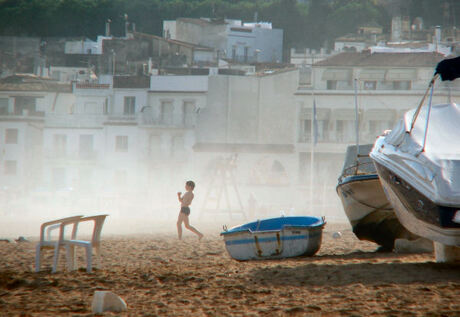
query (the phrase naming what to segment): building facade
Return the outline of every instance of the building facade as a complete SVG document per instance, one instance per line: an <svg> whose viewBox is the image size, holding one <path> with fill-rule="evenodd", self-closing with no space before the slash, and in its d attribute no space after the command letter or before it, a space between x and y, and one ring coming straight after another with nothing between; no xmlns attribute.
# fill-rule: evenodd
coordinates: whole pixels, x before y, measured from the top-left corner
<svg viewBox="0 0 460 317"><path fill-rule="evenodd" d="M373 143L378 135L391 128L407 110L417 107L433 75L433 70L438 62L444 58L442 54L434 52L410 53L364 53L342 53L314 64L311 75L311 85L300 85L296 93L296 99L298 111L296 145L298 156L298 179L316 197L322 197L322 208L331 208L335 205L340 206L334 189L341 171L346 146L356 143L355 99L357 100L359 111L359 140L360 144ZM460 95L459 82L437 83L433 99L433 104L459 100ZM316 129L312 129L312 111L314 103L316 107ZM355 98L355 84L357 93Z"/></svg>
<svg viewBox="0 0 460 317"><path fill-rule="evenodd" d="M259 62L281 62L283 59L283 30L272 28L271 23L262 22L258 23L244 23L239 20L221 19L219 20L207 19L180 18L173 21L163 21L163 32L165 37L177 40L207 47L211 47L219 51L219 56L228 59L238 62L246 63Z"/></svg>

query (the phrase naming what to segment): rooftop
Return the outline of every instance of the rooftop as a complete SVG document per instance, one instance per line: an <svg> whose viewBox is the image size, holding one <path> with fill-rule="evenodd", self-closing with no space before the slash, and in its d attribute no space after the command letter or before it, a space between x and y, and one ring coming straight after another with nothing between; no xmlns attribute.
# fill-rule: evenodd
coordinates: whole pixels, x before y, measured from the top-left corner
<svg viewBox="0 0 460 317"><path fill-rule="evenodd" d="M381 67L433 67L445 57L443 54L435 52L400 53L371 53L368 51L359 53L355 52L346 52L338 54L319 62L315 63L314 66L331 66L354 67L380 66Z"/></svg>
<svg viewBox="0 0 460 317"><path fill-rule="evenodd" d="M0 79L0 91L50 91L71 92L71 85L58 82L49 78L44 77L40 77L33 74L20 74L19 73Z"/></svg>
<svg viewBox="0 0 460 317"><path fill-rule="evenodd" d="M193 48L195 50L209 51L213 51L214 49L212 48L199 45L187 42L180 41L178 40L165 38L150 34L138 32L133 32L134 36L138 38L149 39L154 39L164 41L168 43L174 44L185 47L189 48Z"/></svg>
<svg viewBox="0 0 460 317"><path fill-rule="evenodd" d="M207 19L199 18L201 19L195 18L178 18L177 21L194 24L202 26L215 25L220 25L227 24L227 22L223 19Z"/></svg>

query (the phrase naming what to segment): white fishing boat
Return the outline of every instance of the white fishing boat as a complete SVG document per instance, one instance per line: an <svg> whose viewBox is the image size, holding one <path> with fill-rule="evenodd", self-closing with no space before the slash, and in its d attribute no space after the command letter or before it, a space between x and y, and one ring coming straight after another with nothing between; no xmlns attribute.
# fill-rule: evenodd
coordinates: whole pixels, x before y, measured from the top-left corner
<svg viewBox="0 0 460 317"><path fill-rule="evenodd" d="M426 93L417 109L406 112L404 116L391 132L378 138L370 155L374 162L386 194L402 224L411 232L434 241L436 259L443 262L460 261L460 130L460 108L458 104L452 103L431 106L435 82L438 76L445 80L453 80L460 77L460 57L444 60L438 64L435 75L431 81ZM430 92L429 103L422 112L422 106L429 91Z"/></svg>
<svg viewBox="0 0 460 317"><path fill-rule="evenodd" d="M325 224L324 218L312 217L280 217L260 220L225 230L221 233L224 239L226 248L231 257L237 260L248 260L271 259L301 256L312 256L319 250L322 239L322 231Z"/></svg>
<svg viewBox="0 0 460 317"><path fill-rule="evenodd" d="M374 165L368 154L374 145L370 144L357 146L353 145L348 147L341 176L339 177L338 184L336 188L337 193L340 198L346 215L352 227L354 234L361 240L365 240L373 242L381 246L380 251L393 251L395 240L399 239L415 240L419 237L412 234L402 226L384 192Z"/></svg>

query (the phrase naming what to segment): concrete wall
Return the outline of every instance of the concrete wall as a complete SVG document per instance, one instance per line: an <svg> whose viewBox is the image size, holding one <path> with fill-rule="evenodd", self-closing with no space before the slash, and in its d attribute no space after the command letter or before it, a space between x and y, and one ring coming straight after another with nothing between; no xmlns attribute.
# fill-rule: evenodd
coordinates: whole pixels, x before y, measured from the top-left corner
<svg viewBox="0 0 460 317"><path fill-rule="evenodd" d="M231 29L229 25L227 30L228 36L226 51L227 51L226 57L231 59L234 46L236 49L237 60L244 61L244 48L248 46L248 61L267 62L282 62L283 30L279 29L268 29L255 27L250 29L249 28L245 28L249 32L244 32Z"/></svg>
<svg viewBox="0 0 460 317"><path fill-rule="evenodd" d="M226 49L226 44L227 40L226 33L226 24L209 24L199 25L194 23L190 23L179 20L176 20L176 39L182 41L199 45L207 47L211 47L222 51Z"/></svg>
<svg viewBox="0 0 460 317"><path fill-rule="evenodd" d="M207 108L200 115L197 134L198 142L250 143L265 144L293 144L295 130L292 125L296 112L293 94L297 85L298 71L289 71L281 73L264 76L209 76L209 87Z"/></svg>

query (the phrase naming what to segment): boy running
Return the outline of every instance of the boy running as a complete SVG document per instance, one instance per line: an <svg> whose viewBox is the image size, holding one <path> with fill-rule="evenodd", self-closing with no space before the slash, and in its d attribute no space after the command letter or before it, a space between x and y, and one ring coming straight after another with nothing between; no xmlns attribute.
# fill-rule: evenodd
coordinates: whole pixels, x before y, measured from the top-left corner
<svg viewBox="0 0 460 317"><path fill-rule="evenodd" d="M203 236L199 231L189 224L190 206L194 197L193 191L196 184L192 181L187 181L185 185L186 193L183 194L180 192L177 193L179 202L181 203L181 207L177 222L178 237L180 241L182 237L182 221L185 225L185 228L193 232L198 235L200 241Z"/></svg>

